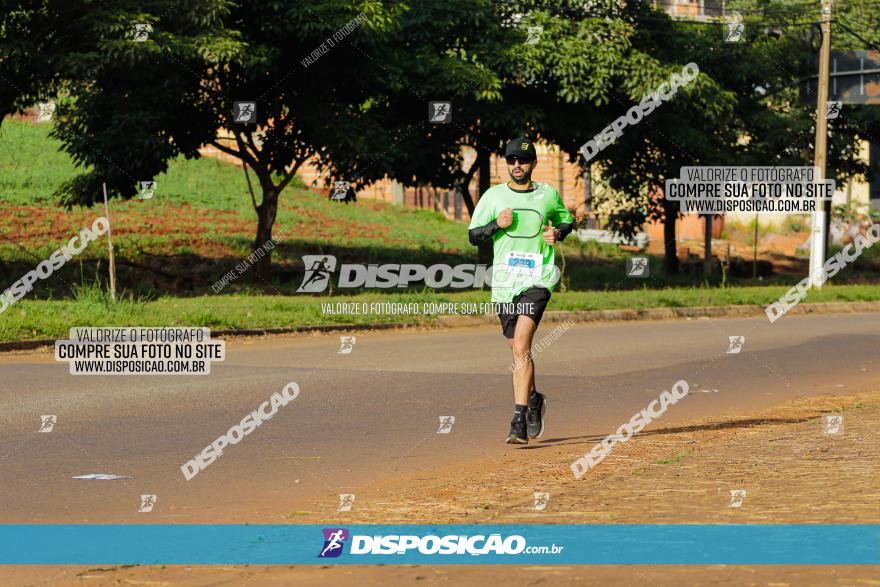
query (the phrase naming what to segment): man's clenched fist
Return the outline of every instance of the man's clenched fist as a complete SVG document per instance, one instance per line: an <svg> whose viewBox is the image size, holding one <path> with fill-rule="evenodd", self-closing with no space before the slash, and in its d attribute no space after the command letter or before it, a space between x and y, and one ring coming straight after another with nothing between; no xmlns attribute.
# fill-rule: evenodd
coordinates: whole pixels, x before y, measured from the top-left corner
<svg viewBox="0 0 880 587"><path fill-rule="evenodd" d="M544 228L544 232L543 236L545 241L548 245L554 245L557 240L559 236L558 230L553 227L551 223L550 224L548 220L548 225Z"/></svg>
<svg viewBox="0 0 880 587"><path fill-rule="evenodd" d="M497 218L497 223L500 228L506 228L510 226L513 222L513 210L510 208L506 208L500 212Z"/></svg>

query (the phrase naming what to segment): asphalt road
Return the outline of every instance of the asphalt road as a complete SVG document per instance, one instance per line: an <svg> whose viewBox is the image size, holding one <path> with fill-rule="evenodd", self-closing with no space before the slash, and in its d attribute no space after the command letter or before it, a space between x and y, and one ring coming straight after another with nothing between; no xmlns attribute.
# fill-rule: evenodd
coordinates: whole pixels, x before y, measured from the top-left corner
<svg viewBox="0 0 880 587"><path fill-rule="evenodd" d="M227 359L213 365L210 376L74 376L48 352L0 356L0 472L0 523L143 523L278 522L299 509L335 511L340 493L357 493L371 484L459 463L493 458L512 450L531 450L539 460L542 446L570 444L573 460L680 379L688 381L693 393L670 409L660 422L665 426L707 417L721 419L799 396L844 394L877 381L880 344L880 314L789 316L772 325L762 318L577 324L536 357L538 387L548 398L547 431L542 439L523 448L503 444L513 407L508 372L509 350L497 327L452 330L359 333L352 354L339 354L339 336L316 335L227 342ZM299 384L301 395L188 482L179 467L290 381ZM133 478L114 481L71 480L71 476L106 472ZM159 496L151 514L138 513L142 493ZM53 432L39 433L41 414L58 415ZM729 336L746 336L741 353L728 355ZM455 416L452 433L437 434L440 416ZM545 322L538 331L538 340L558 325Z"/></svg>

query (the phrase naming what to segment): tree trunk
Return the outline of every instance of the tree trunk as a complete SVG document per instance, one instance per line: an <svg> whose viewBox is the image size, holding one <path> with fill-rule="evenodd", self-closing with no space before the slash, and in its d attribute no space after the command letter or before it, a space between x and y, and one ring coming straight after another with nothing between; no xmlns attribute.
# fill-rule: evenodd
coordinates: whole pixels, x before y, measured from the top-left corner
<svg viewBox="0 0 880 587"><path fill-rule="evenodd" d="M712 268L712 249L711 245L712 233L712 226L713 216L708 214L704 216L705 221L704 248L704 275L707 276L711 274Z"/></svg>
<svg viewBox="0 0 880 587"><path fill-rule="evenodd" d="M679 260L677 256L677 248L675 224L677 219L679 206L677 202L663 198L664 220L664 249L665 253L664 264L664 270L667 275L677 275L679 272Z"/></svg>
<svg viewBox="0 0 880 587"><path fill-rule="evenodd" d="M271 274L271 255L274 247L270 248L265 246L272 238L272 232L277 213L278 193L273 187L263 187L262 202L257 208L258 224L254 248L254 253L262 250L263 256L258 259L254 266L254 274L255 282L269 285Z"/></svg>
<svg viewBox="0 0 880 587"><path fill-rule="evenodd" d="M491 187L490 171L490 152L482 147L478 147L478 195L477 202L482 195ZM489 238L479 244L478 251L478 262L482 264L491 264L493 255L493 239Z"/></svg>

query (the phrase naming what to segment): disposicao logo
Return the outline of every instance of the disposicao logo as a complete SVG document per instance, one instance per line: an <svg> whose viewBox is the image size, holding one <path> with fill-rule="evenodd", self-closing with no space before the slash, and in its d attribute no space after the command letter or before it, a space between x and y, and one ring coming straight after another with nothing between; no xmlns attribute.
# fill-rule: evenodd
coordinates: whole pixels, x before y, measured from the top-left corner
<svg viewBox="0 0 880 587"><path fill-rule="evenodd" d="M516 555L527 551L531 548L535 551L557 554L563 547L527 547L525 538L519 535L512 535L505 538L498 534L469 536L463 535L429 536L405 535L349 535L349 530L342 528L323 529L324 539L324 546L318 558L328 558L340 556L347 540L351 537L351 545L349 551L351 555L405 555L414 550L423 555L466 555L477 556L490 554L505 555Z"/></svg>
<svg viewBox="0 0 880 587"><path fill-rule="evenodd" d="M428 267L418 264L385 264L381 265L343 264L337 266L337 258L332 255L304 255L302 259L305 270L305 275L297 293L319 293L325 291L330 283L331 275L338 272L337 288L402 288L414 283L423 282L430 288L477 288L487 285L502 287L514 287L521 275L503 264L488 267L484 265L464 264L452 266L444 264L435 264ZM554 265L542 274L543 282L551 287L555 286L561 276L559 268Z"/></svg>

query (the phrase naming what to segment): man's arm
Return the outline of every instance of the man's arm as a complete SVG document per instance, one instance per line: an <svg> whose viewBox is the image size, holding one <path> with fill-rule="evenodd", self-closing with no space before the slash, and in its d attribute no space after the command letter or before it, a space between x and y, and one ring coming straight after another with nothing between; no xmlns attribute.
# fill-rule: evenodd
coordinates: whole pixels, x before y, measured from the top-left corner
<svg viewBox="0 0 880 587"><path fill-rule="evenodd" d="M561 223L555 225L556 235L556 240L560 241L564 240L566 236L572 232L575 220L573 215L567 210L558 193L554 191L555 193L556 205L551 217Z"/></svg>
<svg viewBox="0 0 880 587"><path fill-rule="evenodd" d="M470 244L476 246L484 240L493 236L500 228L496 219L483 226L470 228L468 234Z"/></svg>
<svg viewBox="0 0 880 587"><path fill-rule="evenodd" d="M573 223L562 223L554 227L557 232L556 241L563 241L567 235L571 233L573 229Z"/></svg>
<svg viewBox="0 0 880 587"><path fill-rule="evenodd" d="M482 242L491 237L500 230L512 224L513 220L513 214L510 208L502 210L496 215L491 191L487 190L479 200L473 214L469 227L468 235L470 244L474 246L478 246Z"/></svg>

